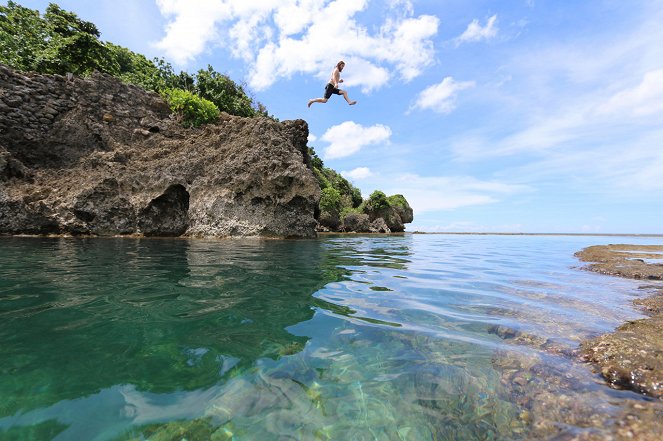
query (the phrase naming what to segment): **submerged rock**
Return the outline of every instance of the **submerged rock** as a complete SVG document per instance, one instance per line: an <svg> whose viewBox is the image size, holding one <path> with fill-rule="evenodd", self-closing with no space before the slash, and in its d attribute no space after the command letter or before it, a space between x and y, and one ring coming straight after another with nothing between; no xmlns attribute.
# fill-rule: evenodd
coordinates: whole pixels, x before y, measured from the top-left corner
<svg viewBox="0 0 663 441"><path fill-rule="evenodd" d="M321 191L311 170L307 147L308 127L304 120L277 122L267 118L244 118L223 114L217 123L197 129L186 129L170 118L170 110L161 97L103 74L95 74L88 78L69 81L58 75L20 74L0 64L0 103L12 102L12 111L0 114L0 234L56 234L178 236L235 236L310 237L315 235L315 212Z"/></svg>
<svg viewBox="0 0 663 441"><path fill-rule="evenodd" d="M609 440L620 441L624 440L659 441L663 435L663 401L645 401L624 393L607 405L596 401L596 393L591 385L577 382L577 375L569 370L577 369L560 358L558 364L547 362L542 358L551 356L542 354L497 351L492 361L496 369L501 372L501 382L504 387L503 393L509 393L509 401L515 401L520 409L519 418L525 426L523 439L528 440L602 441Z"/></svg>

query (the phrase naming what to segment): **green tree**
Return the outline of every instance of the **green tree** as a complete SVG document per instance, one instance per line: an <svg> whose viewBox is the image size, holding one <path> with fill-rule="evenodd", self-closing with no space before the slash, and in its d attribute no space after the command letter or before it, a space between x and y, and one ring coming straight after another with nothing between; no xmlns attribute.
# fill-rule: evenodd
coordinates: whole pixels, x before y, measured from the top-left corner
<svg viewBox="0 0 663 441"><path fill-rule="evenodd" d="M146 90L159 91L166 87L158 88L158 82L159 72L155 64L144 56L133 52L126 48L107 42L106 46L109 50L110 55L118 67L119 71L117 75L124 82L136 85Z"/></svg>
<svg viewBox="0 0 663 441"><path fill-rule="evenodd" d="M38 11L29 9L21 6L10 0L5 7L0 5L0 62L19 70L28 71L36 70L36 61L46 48L49 34L46 24L42 19Z"/></svg>
<svg viewBox="0 0 663 441"><path fill-rule="evenodd" d="M311 157L311 163L313 168L316 169L322 170L324 166L322 159L318 156L313 147L308 147L309 156Z"/></svg>
<svg viewBox="0 0 663 441"><path fill-rule="evenodd" d="M215 71L209 64L207 70L200 69L196 76L196 91L202 97L212 102L221 110L237 116L251 117L256 116L257 113L253 106L252 100L246 93L243 88L228 77Z"/></svg>
<svg viewBox="0 0 663 441"><path fill-rule="evenodd" d="M321 194L320 202L319 204L321 211L331 213L338 214L341 209L341 195L336 189L329 187L322 189Z"/></svg>
<svg viewBox="0 0 663 441"><path fill-rule="evenodd" d="M93 23L82 20L74 13L63 10L55 4L51 3L47 8L44 18L48 32L48 44L38 57L36 61L37 70L41 72L63 74L70 72L77 74L88 74L95 70L115 75L119 74L119 66L111 55L111 50L104 45L99 39L100 35L99 31Z"/></svg>
<svg viewBox="0 0 663 441"><path fill-rule="evenodd" d="M365 204L365 211L369 211L374 212L385 209L391 207L385 193L376 189L369 197Z"/></svg>

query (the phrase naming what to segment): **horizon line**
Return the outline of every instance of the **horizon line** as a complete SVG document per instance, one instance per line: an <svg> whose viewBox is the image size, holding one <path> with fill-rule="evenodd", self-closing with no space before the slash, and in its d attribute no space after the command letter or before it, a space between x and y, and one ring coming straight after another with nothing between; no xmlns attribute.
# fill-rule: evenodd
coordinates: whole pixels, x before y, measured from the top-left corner
<svg viewBox="0 0 663 441"><path fill-rule="evenodd" d="M663 233L553 233L539 232L535 233L521 232L438 232L416 231L406 231L406 233L415 234L438 234L461 235L520 235L543 236L605 236L616 237L620 236L639 237L663 237Z"/></svg>

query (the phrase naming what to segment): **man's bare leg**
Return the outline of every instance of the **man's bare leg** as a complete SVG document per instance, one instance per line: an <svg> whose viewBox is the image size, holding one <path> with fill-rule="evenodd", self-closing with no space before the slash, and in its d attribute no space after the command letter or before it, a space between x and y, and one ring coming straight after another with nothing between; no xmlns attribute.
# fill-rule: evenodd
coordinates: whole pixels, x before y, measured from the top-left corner
<svg viewBox="0 0 663 441"><path fill-rule="evenodd" d="M354 105L358 102L355 100L350 100L346 91L344 90L341 91L341 92L344 98L349 105Z"/></svg>
<svg viewBox="0 0 663 441"><path fill-rule="evenodd" d="M325 103L329 100L328 99L322 98L317 98L313 99L310 99L307 106L310 108L310 106L314 103Z"/></svg>

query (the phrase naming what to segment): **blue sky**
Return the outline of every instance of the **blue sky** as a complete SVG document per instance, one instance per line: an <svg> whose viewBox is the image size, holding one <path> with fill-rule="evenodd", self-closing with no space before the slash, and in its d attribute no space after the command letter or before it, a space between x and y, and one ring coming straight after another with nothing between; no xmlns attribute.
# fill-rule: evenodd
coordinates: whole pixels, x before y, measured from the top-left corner
<svg viewBox="0 0 663 441"><path fill-rule="evenodd" d="M163 57L177 68L193 72L208 65L248 85L254 96L281 120L302 118L309 122L310 142L328 166L345 174L367 197L374 189L404 194L415 210L415 219L407 231L601 233L663 233L663 6L660 0L586 0L474 0L140 0L63 0L57 4L98 25L104 39L151 57ZM358 104L351 107L336 95L327 103L306 107L308 99L320 96L333 66L341 59L346 61L343 86ZM23 1L19 4L44 11L48 1Z"/></svg>

